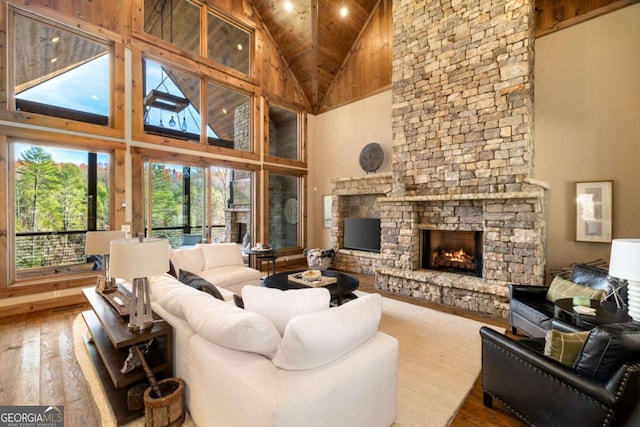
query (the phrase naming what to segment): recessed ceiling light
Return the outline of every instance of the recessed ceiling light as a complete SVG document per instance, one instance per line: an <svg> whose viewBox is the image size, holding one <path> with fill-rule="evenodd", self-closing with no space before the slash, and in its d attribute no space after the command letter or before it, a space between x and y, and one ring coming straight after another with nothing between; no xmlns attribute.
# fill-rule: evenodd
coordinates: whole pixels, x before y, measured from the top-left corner
<svg viewBox="0 0 640 427"><path fill-rule="evenodd" d="M340 10L340 14L342 17L346 17L348 13L348 8L343 6Z"/></svg>
<svg viewBox="0 0 640 427"><path fill-rule="evenodd" d="M242 44L238 44L237 47L238 50L241 51L243 50L243 48Z"/></svg>
<svg viewBox="0 0 640 427"><path fill-rule="evenodd" d="M285 1L284 3L284 7L285 11L289 12L293 11L293 5L291 1Z"/></svg>
<svg viewBox="0 0 640 427"><path fill-rule="evenodd" d="M228 114L226 113L228 112L226 108L223 108L222 111L224 114Z"/></svg>
<svg viewBox="0 0 640 427"><path fill-rule="evenodd" d="M49 62L51 63L55 63L58 59L57 57L54 57L50 59Z"/></svg>
<svg viewBox="0 0 640 427"><path fill-rule="evenodd" d="M59 41L60 37L59 36L55 36L53 37L49 40L53 43L57 43Z"/></svg>

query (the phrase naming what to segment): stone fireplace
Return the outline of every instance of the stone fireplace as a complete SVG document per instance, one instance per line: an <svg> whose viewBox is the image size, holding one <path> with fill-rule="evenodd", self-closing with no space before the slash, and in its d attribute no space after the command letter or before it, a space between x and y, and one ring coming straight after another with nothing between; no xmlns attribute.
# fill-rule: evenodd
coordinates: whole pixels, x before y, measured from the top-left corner
<svg viewBox="0 0 640 427"><path fill-rule="evenodd" d="M420 268L482 277L482 250L483 244L482 231L438 230L422 230L421 235L421 248L420 255L421 263Z"/></svg>
<svg viewBox="0 0 640 427"><path fill-rule="evenodd" d="M366 262L375 273L376 287L401 294L502 317L508 316L508 287L509 283L540 284L544 282L546 228L545 219L546 184L533 179L533 70L534 4L532 0L483 0L472 2L443 0L430 2L399 0L393 3L393 33L392 126L393 142L391 188L362 185L362 179L375 180L372 176L336 181L334 191L334 227L332 231L332 245L338 249L338 268L351 268L365 259L363 254L341 250L340 223L346 209L342 205L347 194L365 194L370 188L385 189L368 193L377 194L381 221L381 252L371 261ZM474 276L440 269L425 269L423 265L423 231L472 231L478 238L476 251L481 252L481 272Z"/></svg>

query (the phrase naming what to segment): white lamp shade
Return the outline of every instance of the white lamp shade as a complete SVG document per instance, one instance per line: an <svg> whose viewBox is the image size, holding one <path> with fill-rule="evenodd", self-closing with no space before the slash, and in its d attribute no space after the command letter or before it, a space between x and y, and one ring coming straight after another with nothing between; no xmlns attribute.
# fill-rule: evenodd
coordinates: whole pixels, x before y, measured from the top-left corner
<svg viewBox="0 0 640 427"><path fill-rule="evenodd" d="M168 241L165 239L146 239L141 242L137 239L128 239L124 240L115 240L111 242L110 263L110 273L112 277L120 278L128 280L162 274L169 270L169 258Z"/></svg>
<svg viewBox="0 0 640 427"><path fill-rule="evenodd" d="M632 281L640 281L640 239L614 239L612 242L609 271L609 275L616 278Z"/></svg>
<svg viewBox="0 0 640 427"><path fill-rule="evenodd" d="M127 234L123 231L88 231L86 234L85 255L103 255L110 254L110 241L118 239L125 239Z"/></svg>

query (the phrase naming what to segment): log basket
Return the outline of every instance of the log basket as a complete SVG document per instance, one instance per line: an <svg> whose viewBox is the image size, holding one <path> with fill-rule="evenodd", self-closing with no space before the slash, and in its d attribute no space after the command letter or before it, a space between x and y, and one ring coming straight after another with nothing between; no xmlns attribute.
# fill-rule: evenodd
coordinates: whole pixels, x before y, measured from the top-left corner
<svg viewBox="0 0 640 427"><path fill-rule="evenodd" d="M138 347L134 346L136 354L140 361L145 372L150 385L144 392L145 422L145 427L177 427L182 425L185 419L184 406L184 400L185 384L182 379L175 377L158 381L157 382L142 353Z"/></svg>

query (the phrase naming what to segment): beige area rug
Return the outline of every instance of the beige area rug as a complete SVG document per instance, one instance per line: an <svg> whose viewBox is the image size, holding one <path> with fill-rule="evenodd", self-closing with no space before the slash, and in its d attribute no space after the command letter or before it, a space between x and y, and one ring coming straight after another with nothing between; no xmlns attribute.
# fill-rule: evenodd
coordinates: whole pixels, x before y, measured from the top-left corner
<svg viewBox="0 0 640 427"><path fill-rule="evenodd" d="M399 339L399 365L398 408L395 427L412 427L445 426L449 425L470 391L480 372L481 366L481 343L479 330L484 324L457 316L405 303L387 298L383 298L383 313L380 330ZM504 332L504 329L488 325L499 331Z"/></svg>
<svg viewBox="0 0 640 427"><path fill-rule="evenodd" d="M467 396L480 372L481 366L481 343L479 333L482 323L445 313L405 303L383 297L383 313L380 330L398 339L400 347L398 397L398 408L395 427L427 427L446 426L450 423ZM74 347L77 358L102 416L102 426L116 426L115 421L82 339L87 330L82 317L78 316L74 323ZM136 427L145 425L142 417L126 426ZM189 417L184 426L195 426ZM504 328L493 328L504 333Z"/></svg>

